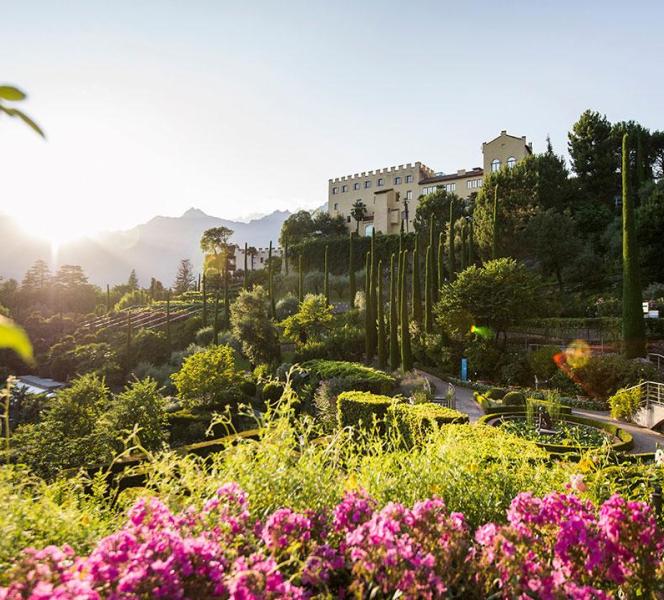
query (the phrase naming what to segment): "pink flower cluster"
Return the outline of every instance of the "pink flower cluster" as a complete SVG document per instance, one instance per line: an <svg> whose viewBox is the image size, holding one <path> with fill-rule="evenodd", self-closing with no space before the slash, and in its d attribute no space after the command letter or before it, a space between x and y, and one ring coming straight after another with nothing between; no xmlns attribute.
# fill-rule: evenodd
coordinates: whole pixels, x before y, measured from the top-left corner
<svg viewBox="0 0 664 600"><path fill-rule="evenodd" d="M130 510L126 524L119 531L101 540L88 556L76 556L71 548L28 549L11 573L12 584L0 590L0 600L57 598L77 600L159 598L180 599L229 598L243 600L263 598L303 599L324 596L429 598L452 597L557 598L596 599L613 597L619 590L648 597L664 591L664 538L647 506L614 496L596 511L592 505L571 495L553 494L540 499L524 492L512 501L505 525L487 524L472 533L461 514L448 512L441 498L424 499L411 508L392 502L381 509L365 491L348 493L330 513L299 513L282 507L259 523L251 520L246 494L236 484L226 484L199 510L188 509L176 515L156 499L141 500Z"/></svg>

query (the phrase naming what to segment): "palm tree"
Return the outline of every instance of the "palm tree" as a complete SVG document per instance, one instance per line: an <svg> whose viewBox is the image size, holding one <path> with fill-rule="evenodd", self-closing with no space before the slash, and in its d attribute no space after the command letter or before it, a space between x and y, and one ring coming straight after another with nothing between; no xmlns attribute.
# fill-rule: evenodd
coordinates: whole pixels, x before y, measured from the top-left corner
<svg viewBox="0 0 664 600"><path fill-rule="evenodd" d="M367 209L365 204L360 200L356 200L351 209L351 216L356 222L356 234L359 234L359 229L360 223L365 217L367 213Z"/></svg>
<svg viewBox="0 0 664 600"><path fill-rule="evenodd" d="M250 261L252 272L254 269L254 260L258 253L258 251L256 247L250 246L247 251L251 259L251 263Z"/></svg>

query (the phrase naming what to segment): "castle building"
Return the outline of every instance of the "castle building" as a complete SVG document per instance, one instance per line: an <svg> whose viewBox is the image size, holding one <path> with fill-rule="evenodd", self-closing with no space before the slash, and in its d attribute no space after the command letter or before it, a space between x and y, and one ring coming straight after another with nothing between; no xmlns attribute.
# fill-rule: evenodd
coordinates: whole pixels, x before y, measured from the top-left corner
<svg viewBox="0 0 664 600"><path fill-rule="evenodd" d="M423 163L417 162L359 173L329 180L328 187L328 211L331 216L343 215L350 232L358 230L361 235L371 235L372 231L389 234L399 233L403 222L404 231L411 231L419 199L441 187L465 200L481 188L485 174L505 168L511 168L519 161L532 154L532 145L527 143L526 137L511 136L504 129L497 138L482 144L483 166L468 170L462 169L450 174L436 172ZM366 215L359 225L351 215L352 207L359 199L366 206Z"/></svg>
<svg viewBox="0 0 664 600"><path fill-rule="evenodd" d="M247 254L247 269L250 271L263 269L268 265L269 251L269 247L261 247L257 248L249 246ZM244 270L244 247L236 246L234 256L235 268L239 270ZM272 251L272 257L282 257L282 251L281 247L273 246Z"/></svg>

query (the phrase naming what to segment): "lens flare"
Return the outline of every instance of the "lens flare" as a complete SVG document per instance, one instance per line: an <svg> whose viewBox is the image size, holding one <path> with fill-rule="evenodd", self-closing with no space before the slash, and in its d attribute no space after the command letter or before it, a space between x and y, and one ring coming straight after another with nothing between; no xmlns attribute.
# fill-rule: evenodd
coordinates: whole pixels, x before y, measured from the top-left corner
<svg viewBox="0 0 664 600"><path fill-rule="evenodd" d="M570 343L565 350L555 355L553 359L558 368L572 381L584 389L587 393L592 393L584 383L574 369L579 369L587 364L592 354L591 348L587 342L581 339L577 339Z"/></svg>
<svg viewBox="0 0 664 600"><path fill-rule="evenodd" d="M470 332L482 338L487 339L493 339L494 335L493 330L489 327L485 326L481 326L471 325Z"/></svg>

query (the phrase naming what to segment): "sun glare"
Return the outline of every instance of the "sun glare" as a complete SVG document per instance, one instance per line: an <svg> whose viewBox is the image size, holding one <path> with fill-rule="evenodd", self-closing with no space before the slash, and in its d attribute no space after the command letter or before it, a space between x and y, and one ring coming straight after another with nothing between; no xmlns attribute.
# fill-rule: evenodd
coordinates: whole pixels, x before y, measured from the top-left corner
<svg viewBox="0 0 664 600"><path fill-rule="evenodd" d="M38 215L19 215L16 217L19 227L33 237L49 242L52 249L56 250L64 244L89 235L89 233L80 223L72 221L68 215L53 213L42 213Z"/></svg>

